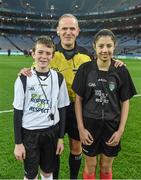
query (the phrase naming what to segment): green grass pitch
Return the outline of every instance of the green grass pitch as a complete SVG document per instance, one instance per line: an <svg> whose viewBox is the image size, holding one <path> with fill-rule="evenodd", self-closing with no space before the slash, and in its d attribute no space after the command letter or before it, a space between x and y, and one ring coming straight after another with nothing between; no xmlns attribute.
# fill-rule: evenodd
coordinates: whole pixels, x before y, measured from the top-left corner
<svg viewBox="0 0 141 180"><path fill-rule="evenodd" d="M122 149L118 156L115 160L113 166L113 179L141 179L141 96L132 98L130 105L130 109L129 116L125 132L122 138ZM22 163L15 160L13 153L14 148L13 133L13 112L5 113L0 113L0 179L23 179L23 174ZM30 67L32 63L32 58L28 57L20 56L0 56L0 111L8 110L12 109L13 93L13 88L14 82L20 69L24 67ZM138 94L141 94L141 61L137 60L124 60L129 70L135 84ZM68 165L68 158L69 152L67 134L65 140L65 148L64 152L61 157L61 162L60 179L65 179L69 178ZM84 163L84 159L82 165L79 175L79 178L81 178L82 171Z"/></svg>

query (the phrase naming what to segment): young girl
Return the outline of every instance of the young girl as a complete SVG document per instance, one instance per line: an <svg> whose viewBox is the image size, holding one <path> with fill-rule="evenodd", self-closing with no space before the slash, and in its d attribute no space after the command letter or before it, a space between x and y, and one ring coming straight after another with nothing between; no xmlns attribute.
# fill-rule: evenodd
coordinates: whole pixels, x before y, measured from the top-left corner
<svg viewBox="0 0 141 180"><path fill-rule="evenodd" d="M116 44L115 36L111 31L107 29L103 29L96 34L94 38L93 46L95 50L96 54L96 61L88 62L80 66L75 77L73 84L73 90L77 93L76 97L75 108L78 126L80 137L82 144L83 152L85 155L85 166L83 174L83 179L95 179L96 173L97 160L96 156L100 154L100 179L112 179L112 164L115 156L117 156L121 148L120 141L124 131L128 115L129 107L129 100L132 96L136 94L135 88L129 73L126 67L122 66L117 68L114 67L114 62L112 59Z"/></svg>

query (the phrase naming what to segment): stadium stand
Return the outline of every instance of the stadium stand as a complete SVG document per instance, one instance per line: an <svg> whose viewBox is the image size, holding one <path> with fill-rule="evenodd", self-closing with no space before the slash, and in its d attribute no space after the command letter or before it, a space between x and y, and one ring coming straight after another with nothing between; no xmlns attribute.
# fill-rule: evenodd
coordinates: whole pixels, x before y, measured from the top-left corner
<svg viewBox="0 0 141 180"><path fill-rule="evenodd" d="M127 53L132 54L134 53L141 54L141 37L140 33L141 25L141 0L108 0L110 1L104 0L71 0L60 1L52 0L42 0L42 3L36 0L11 0L13 1L6 0L2 0L0 4L0 46L1 50L6 50L10 49L13 51L17 50L23 52L25 49L29 51L34 40L37 36L47 34L51 35L55 42L58 42L58 38L56 35L56 31L57 23L59 16L65 13L71 13L77 16L80 25L81 31L80 37L78 39L78 43L81 44L90 49L92 49L92 38L95 33L99 30L103 28L108 28L112 30L116 33L118 41L119 46L118 47L116 53L121 54Z"/></svg>

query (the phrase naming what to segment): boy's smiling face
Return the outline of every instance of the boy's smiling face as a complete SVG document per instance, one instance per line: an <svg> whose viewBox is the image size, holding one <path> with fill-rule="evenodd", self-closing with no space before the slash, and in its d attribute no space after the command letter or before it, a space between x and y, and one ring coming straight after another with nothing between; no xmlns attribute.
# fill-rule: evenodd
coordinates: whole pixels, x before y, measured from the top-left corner
<svg viewBox="0 0 141 180"><path fill-rule="evenodd" d="M36 65L36 70L39 71L37 70L41 71L45 71L48 70L48 66L51 61L53 57L53 49L54 48L50 47L45 46L47 45L41 44L38 43L35 48L35 50L36 51L32 52L32 56L35 61Z"/></svg>

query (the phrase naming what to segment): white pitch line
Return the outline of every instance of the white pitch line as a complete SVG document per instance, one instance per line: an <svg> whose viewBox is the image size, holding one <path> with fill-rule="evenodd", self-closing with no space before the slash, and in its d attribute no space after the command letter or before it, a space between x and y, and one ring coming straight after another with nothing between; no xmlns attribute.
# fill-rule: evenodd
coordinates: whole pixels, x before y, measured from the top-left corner
<svg viewBox="0 0 141 180"><path fill-rule="evenodd" d="M6 110L0 111L0 114L5 113L13 112L13 109L9 110Z"/></svg>
<svg viewBox="0 0 141 180"><path fill-rule="evenodd" d="M140 97L141 95L141 94L136 94L138 95L134 95L134 97Z"/></svg>

